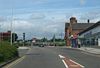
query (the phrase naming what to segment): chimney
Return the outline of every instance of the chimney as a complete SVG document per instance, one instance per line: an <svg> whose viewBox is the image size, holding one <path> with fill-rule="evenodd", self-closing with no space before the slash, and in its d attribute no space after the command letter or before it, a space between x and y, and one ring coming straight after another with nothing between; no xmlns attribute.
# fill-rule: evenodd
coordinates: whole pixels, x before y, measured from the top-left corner
<svg viewBox="0 0 100 68"><path fill-rule="evenodd" d="M88 18L87 22L90 23L90 20Z"/></svg>
<svg viewBox="0 0 100 68"><path fill-rule="evenodd" d="M72 24L76 24L77 23L77 19L75 17L71 17L70 20L71 25Z"/></svg>

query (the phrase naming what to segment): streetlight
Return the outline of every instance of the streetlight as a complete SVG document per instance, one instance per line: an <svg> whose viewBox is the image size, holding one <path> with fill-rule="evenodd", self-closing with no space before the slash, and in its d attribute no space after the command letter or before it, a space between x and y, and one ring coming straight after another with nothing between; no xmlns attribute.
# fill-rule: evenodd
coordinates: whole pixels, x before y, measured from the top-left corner
<svg viewBox="0 0 100 68"><path fill-rule="evenodd" d="M11 25L10 23L11 29L11 39L10 40L12 46L12 30L13 18L13 7L11 10Z"/></svg>

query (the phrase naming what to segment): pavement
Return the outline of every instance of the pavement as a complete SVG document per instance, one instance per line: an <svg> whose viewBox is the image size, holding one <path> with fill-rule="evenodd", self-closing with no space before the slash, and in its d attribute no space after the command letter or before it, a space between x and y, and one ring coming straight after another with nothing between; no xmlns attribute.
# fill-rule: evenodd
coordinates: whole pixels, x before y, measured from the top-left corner
<svg viewBox="0 0 100 68"><path fill-rule="evenodd" d="M99 46L97 47L85 47L77 48L77 49L87 52L95 54L100 55L100 47Z"/></svg>
<svg viewBox="0 0 100 68"><path fill-rule="evenodd" d="M29 49L29 47L21 46L23 47L19 47L18 49Z"/></svg>
<svg viewBox="0 0 100 68"><path fill-rule="evenodd" d="M96 46L92 47L86 47L76 48L76 49L84 51L90 53L100 55L100 46ZM26 50L31 48L29 47L20 47L17 49L22 50ZM75 48L74 47L74 49L75 49Z"/></svg>
<svg viewBox="0 0 100 68"><path fill-rule="evenodd" d="M30 49L30 47L22 46L18 48L19 56L20 57L24 56Z"/></svg>

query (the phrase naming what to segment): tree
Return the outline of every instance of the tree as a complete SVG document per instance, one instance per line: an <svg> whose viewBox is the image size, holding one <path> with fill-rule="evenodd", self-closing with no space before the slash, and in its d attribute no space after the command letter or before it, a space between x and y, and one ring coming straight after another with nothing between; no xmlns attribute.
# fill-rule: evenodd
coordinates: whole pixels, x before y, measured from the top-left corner
<svg viewBox="0 0 100 68"><path fill-rule="evenodd" d="M47 37L46 39L45 37L40 40L43 42L47 41Z"/></svg>

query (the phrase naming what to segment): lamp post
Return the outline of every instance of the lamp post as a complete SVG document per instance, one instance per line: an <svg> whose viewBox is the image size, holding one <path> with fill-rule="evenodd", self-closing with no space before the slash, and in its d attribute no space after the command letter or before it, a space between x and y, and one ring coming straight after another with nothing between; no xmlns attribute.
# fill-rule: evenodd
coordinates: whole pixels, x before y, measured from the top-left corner
<svg viewBox="0 0 100 68"><path fill-rule="evenodd" d="M11 31L11 39L10 40L12 46L12 30L13 18L13 7L11 10L11 25L10 23Z"/></svg>

